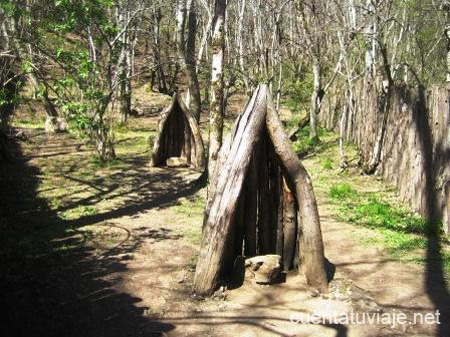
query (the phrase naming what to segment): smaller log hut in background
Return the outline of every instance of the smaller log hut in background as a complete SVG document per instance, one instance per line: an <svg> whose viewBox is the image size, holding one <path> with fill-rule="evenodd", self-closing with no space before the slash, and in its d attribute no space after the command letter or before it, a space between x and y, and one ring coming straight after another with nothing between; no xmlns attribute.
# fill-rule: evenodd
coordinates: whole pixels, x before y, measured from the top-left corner
<svg viewBox="0 0 450 337"><path fill-rule="evenodd" d="M168 158L175 157L186 158L187 164L197 169L202 169L205 165L205 152L202 138L198 124L195 118L179 95L175 92L171 103L161 114L158 124L158 133L155 140L154 145L151 162L150 166L157 167L165 166Z"/></svg>
<svg viewBox="0 0 450 337"><path fill-rule="evenodd" d="M324 264L324 250L316 201L309 175L294 152L272 103L269 89L264 85L260 85L256 90L245 110L238 118L220 151L215 171L211 178L204 220L202 241L194 281L194 288L197 294L209 296L230 273L237 256L251 257L256 255L279 254L287 271L296 267L306 276L307 283L323 292L327 291L328 286Z"/></svg>

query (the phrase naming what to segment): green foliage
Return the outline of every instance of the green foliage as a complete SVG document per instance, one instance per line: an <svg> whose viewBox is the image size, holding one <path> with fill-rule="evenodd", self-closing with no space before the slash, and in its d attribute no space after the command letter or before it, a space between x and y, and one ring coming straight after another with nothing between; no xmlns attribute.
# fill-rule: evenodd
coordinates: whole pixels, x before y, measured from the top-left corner
<svg viewBox="0 0 450 337"><path fill-rule="evenodd" d="M334 168L333 161L331 158L327 157L321 159L321 164L322 168L328 170L332 170Z"/></svg>
<svg viewBox="0 0 450 337"><path fill-rule="evenodd" d="M339 218L343 221L366 227L376 231L369 238L365 240L367 244L374 245L378 245L386 249L393 257L411 259L417 262L424 263L425 261L423 257L417 257L415 251L427 248L428 235L441 235L438 233L430 233L430 228L434 228L422 218L404 207L398 206L385 200L380 196L375 193L359 193L348 183L333 185L330 189L329 196L338 203ZM450 276L450 252L443 247L441 254L442 254L442 262L445 272Z"/></svg>
<svg viewBox="0 0 450 337"><path fill-rule="evenodd" d="M115 20L111 20L111 11L115 3L113 0L88 0L84 1L54 0L44 4L37 3L27 7L22 3L5 2L2 7L8 15L17 15L20 20L22 29L31 49L36 48L52 66L46 67L39 58L22 60L21 69L26 73L32 72L44 83L37 91L37 97L49 96L69 123L71 130L75 130L76 134L88 137L95 142L99 157L103 160L110 160L114 158L113 140L114 136L112 118L106 115L110 112L112 99L122 79L122 70L119 58L122 47L117 35L120 30L116 25ZM45 10L45 15L35 14L41 13Z"/></svg>
<svg viewBox="0 0 450 337"><path fill-rule="evenodd" d="M99 168L109 168L118 166L122 164L122 161L118 158L108 161L103 160L103 159L98 156L94 156L91 160L91 163L94 167Z"/></svg>
<svg viewBox="0 0 450 337"><path fill-rule="evenodd" d="M298 139L293 143L294 151L301 156L304 156L309 153L319 151L329 145L329 144L321 142L320 138L328 136L330 132L324 128L319 127L318 130L319 139L314 139L310 139L309 136L310 129L309 124L303 128L297 133ZM301 119L297 116L294 116L292 120L287 123L287 125L292 125L293 128L296 121Z"/></svg>
<svg viewBox="0 0 450 337"><path fill-rule="evenodd" d="M344 184L333 185L330 189L330 195L333 199L342 200L350 200L355 199L358 195L355 189L352 188L350 184L346 183L342 183Z"/></svg>
<svg viewBox="0 0 450 337"><path fill-rule="evenodd" d="M302 71L292 79L292 73L286 74L286 78L290 80L282 86L287 92L286 99L284 103L290 110L296 113L300 113L305 111L309 108L310 100L313 90L313 77L312 72L308 70Z"/></svg>

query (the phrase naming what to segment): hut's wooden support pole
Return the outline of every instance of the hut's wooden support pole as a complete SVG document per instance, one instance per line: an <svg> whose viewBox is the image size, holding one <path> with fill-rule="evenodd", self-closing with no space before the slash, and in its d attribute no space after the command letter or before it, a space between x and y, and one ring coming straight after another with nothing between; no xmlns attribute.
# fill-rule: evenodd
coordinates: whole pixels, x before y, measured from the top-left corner
<svg viewBox="0 0 450 337"><path fill-rule="evenodd" d="M293 150L288 138L284 131L280 120L271 100L268 98L266 118L266 124L268 131L276 152L280 159L287 175L291 181L295 190L295 194L298 199L299 208L297 212L299 227L299 252L300 266L301 270L306 277L308 284L323 292L328 292L328 284L325 269L324 249L323 244L317 205L310 177Z"/></svg>
<svg viewBox="0 0 450 337"><path fill-rule="evenodd" d="M205 222L200 252L194 279L194 288L197 294L204 295L210 295L218 285L224 263L226 252L225 247L229 239L232 220L250 161L252 152L260 136L265 120L266 101L268 92L267 86L263 85L258 87L244 113L238 121L237 127L233 134L228 153L224 152L220 154L227 156L224 164L220 171L216 170L218 174L214 191Z"/></svg>
<svg viewBox="0 0 450 337"><path fill-rule="evenodd" d="M258 180L259 184L258 226L259 254L263 255L273 253L271 242L272 236L271 210L272 202L269 187L269 167L268 148L266 131L263 131L262 136L261 143L257 159L259 171L259 176Z"/></svg>
<svg viewBox="0 0 450 337"><path fill-rule="evenodd" d="M283 200L283 245L283 250L281 256L283 256L283 262L284 270L291 270L294 266L295 251L296 249L295 247L297 243L297 232L298 228L297 223L297 216L295 207L296 205L294 197L291 191L288 186L288 183L283 176L282 196Z"/></svg>
<svg viewBox="0 0 450 337"><path fill-rule="evenodd" d="M162 164L161 152L165 151L166 145L166 133L164 129L166 125L166 122L171 112L175 105L176 101L176 95L174 95L172 99L171 103L161 114L160 119L158 123L158 132L154 142L154 147L151 160L150 166L155 167L153 166L158 166Z"/></svg>
<svg viewBox="0 0 450 337"><path fill-rule="evenodd" d="M192 163L194 167L200 169L205 167L206 161L204 146L199 126L196 119L192 113L185 104L181 98L178 98L178 102L185 115L187 122L186 128L190 129L192 136L194 148L193 149L193 153L195 154L192 158Z"/></svg>
<svg viewBox="0 0 450 337"><path fill-rule="evenodd" d="M244 237L245 241L244 246L244 252L245 256L255 256L257 253L257 225L258 191L258 168L257 170L258 163L254 160L257 158L254 152L251 160L245 181L244 191L245 195L244 231Z"/></svg>

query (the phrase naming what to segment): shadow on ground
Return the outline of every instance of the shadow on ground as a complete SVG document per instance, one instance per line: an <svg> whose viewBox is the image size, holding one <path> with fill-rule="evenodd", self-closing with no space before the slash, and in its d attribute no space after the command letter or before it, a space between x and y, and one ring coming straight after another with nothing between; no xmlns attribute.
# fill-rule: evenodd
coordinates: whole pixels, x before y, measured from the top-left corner
<svg viewBox="0 0 450 337"><path fill-rule="evenodd" d="M62 220L37 193L41 171L29 163L29 159L23 155L20 144L11 142L8 146L13 154L9 162L0 164L0 283L2 306L7 312L3 315L6 320L0 327L0 334L4 336L161 336L174 329L174 325L160 322L145 313L152 309L139 306L141 299L113 289L127 269L125 262L128 254L138 249L143 240L151 238L158 240L175 240L179 238L170 231L147 231L141 235L125 235L122 241L100 256L95 254L95 249L84 244L86 233L79 230L80 226L103 221L123 215L132 215L139 211L154 207L164 207L172 203L181 196L193 192L194 186L172 186L173 190L143 199L136 199L120 209L74 221ZM154 179L162 178L155 175Z"/></svg>

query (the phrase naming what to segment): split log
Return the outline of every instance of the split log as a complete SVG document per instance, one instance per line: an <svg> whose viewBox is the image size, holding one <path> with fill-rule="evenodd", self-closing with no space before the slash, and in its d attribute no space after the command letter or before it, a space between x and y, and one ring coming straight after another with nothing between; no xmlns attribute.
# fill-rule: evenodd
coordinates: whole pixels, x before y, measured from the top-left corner
<svg viewBox="0 0 450 337"><path fill-rule="evenodd" d="M151 162L150 166L165 166L168 158L175 157L181 157L186 158L187 163L198 169L204 168L206 159L203 142L199 127L195 118L185 104L181 97L175 93L169 107L162 112L158 125L158 134L155 140L154 145Z"/></svg>
<svg viewBox="0 0 450 337"><path fill-rule="evenodd" d="M210 295L217 287L226 255L225 247L229 239L233 213L236 209L238 198L242 189L243 183L255 145L258 141L265 121L266 102L268 90L267 86L261 85L256 90L246 110L236 123L237 127L232 136L229 152L220 152L218 157L226 155L225 163L221 168L220 174L218 176L209 211L205 220L202 242L194 279L194 287L197 294L204 295ZM222 162L219 157L218 162Z"/></svg>
<svg viewBox="0 0 450 337"><path fill-rule="evenodd" d="M253 153L251 162L248 170L244 188L245 196L244 235L244 252L245 256L255 256L257 253L257 219L258 197L258 172L255 152Z"/></svg>
<svg viewBox="0 0 450 337"><path fill-rule="evenodd" d="M295 189L295 193L298 199L298 208L297 215L299 226L299 259L301 271L305 275L309 285L317 288L322 292L328 292L328 284L325 269L325 265L324 250L320 225L319 214L311 180L306 170L294 152L287 136L284 132L282 124L274 107L269 98L267 107L266 120L266 124L268 131L276 152L280 159L285 170Z"/></svg>
<svg viewBox="0 0 450 337"><path fill-rule="evenodd" d="M259 252L260 256L272 253L272 246L271 242L272 236L271 227L272 229L271 218L271 213L272 201L270 197L269 186L269 167L268 148L266 131L264 129L261 139L261 143L257 159L259 170L259 201L258 209L260 216L258 216L258 226Z"/></svg>
<svg viewBox="0 0 450 337"><path fill-rule="evenodd" d="M283 249L282 253L284 270L286 271L290 270L294 268L294 261L297 241L297 230L296 207L294 197L289 187L286 178L283 178L282 199L283 197L283 220L282 224L283 232Z"/></svg>

